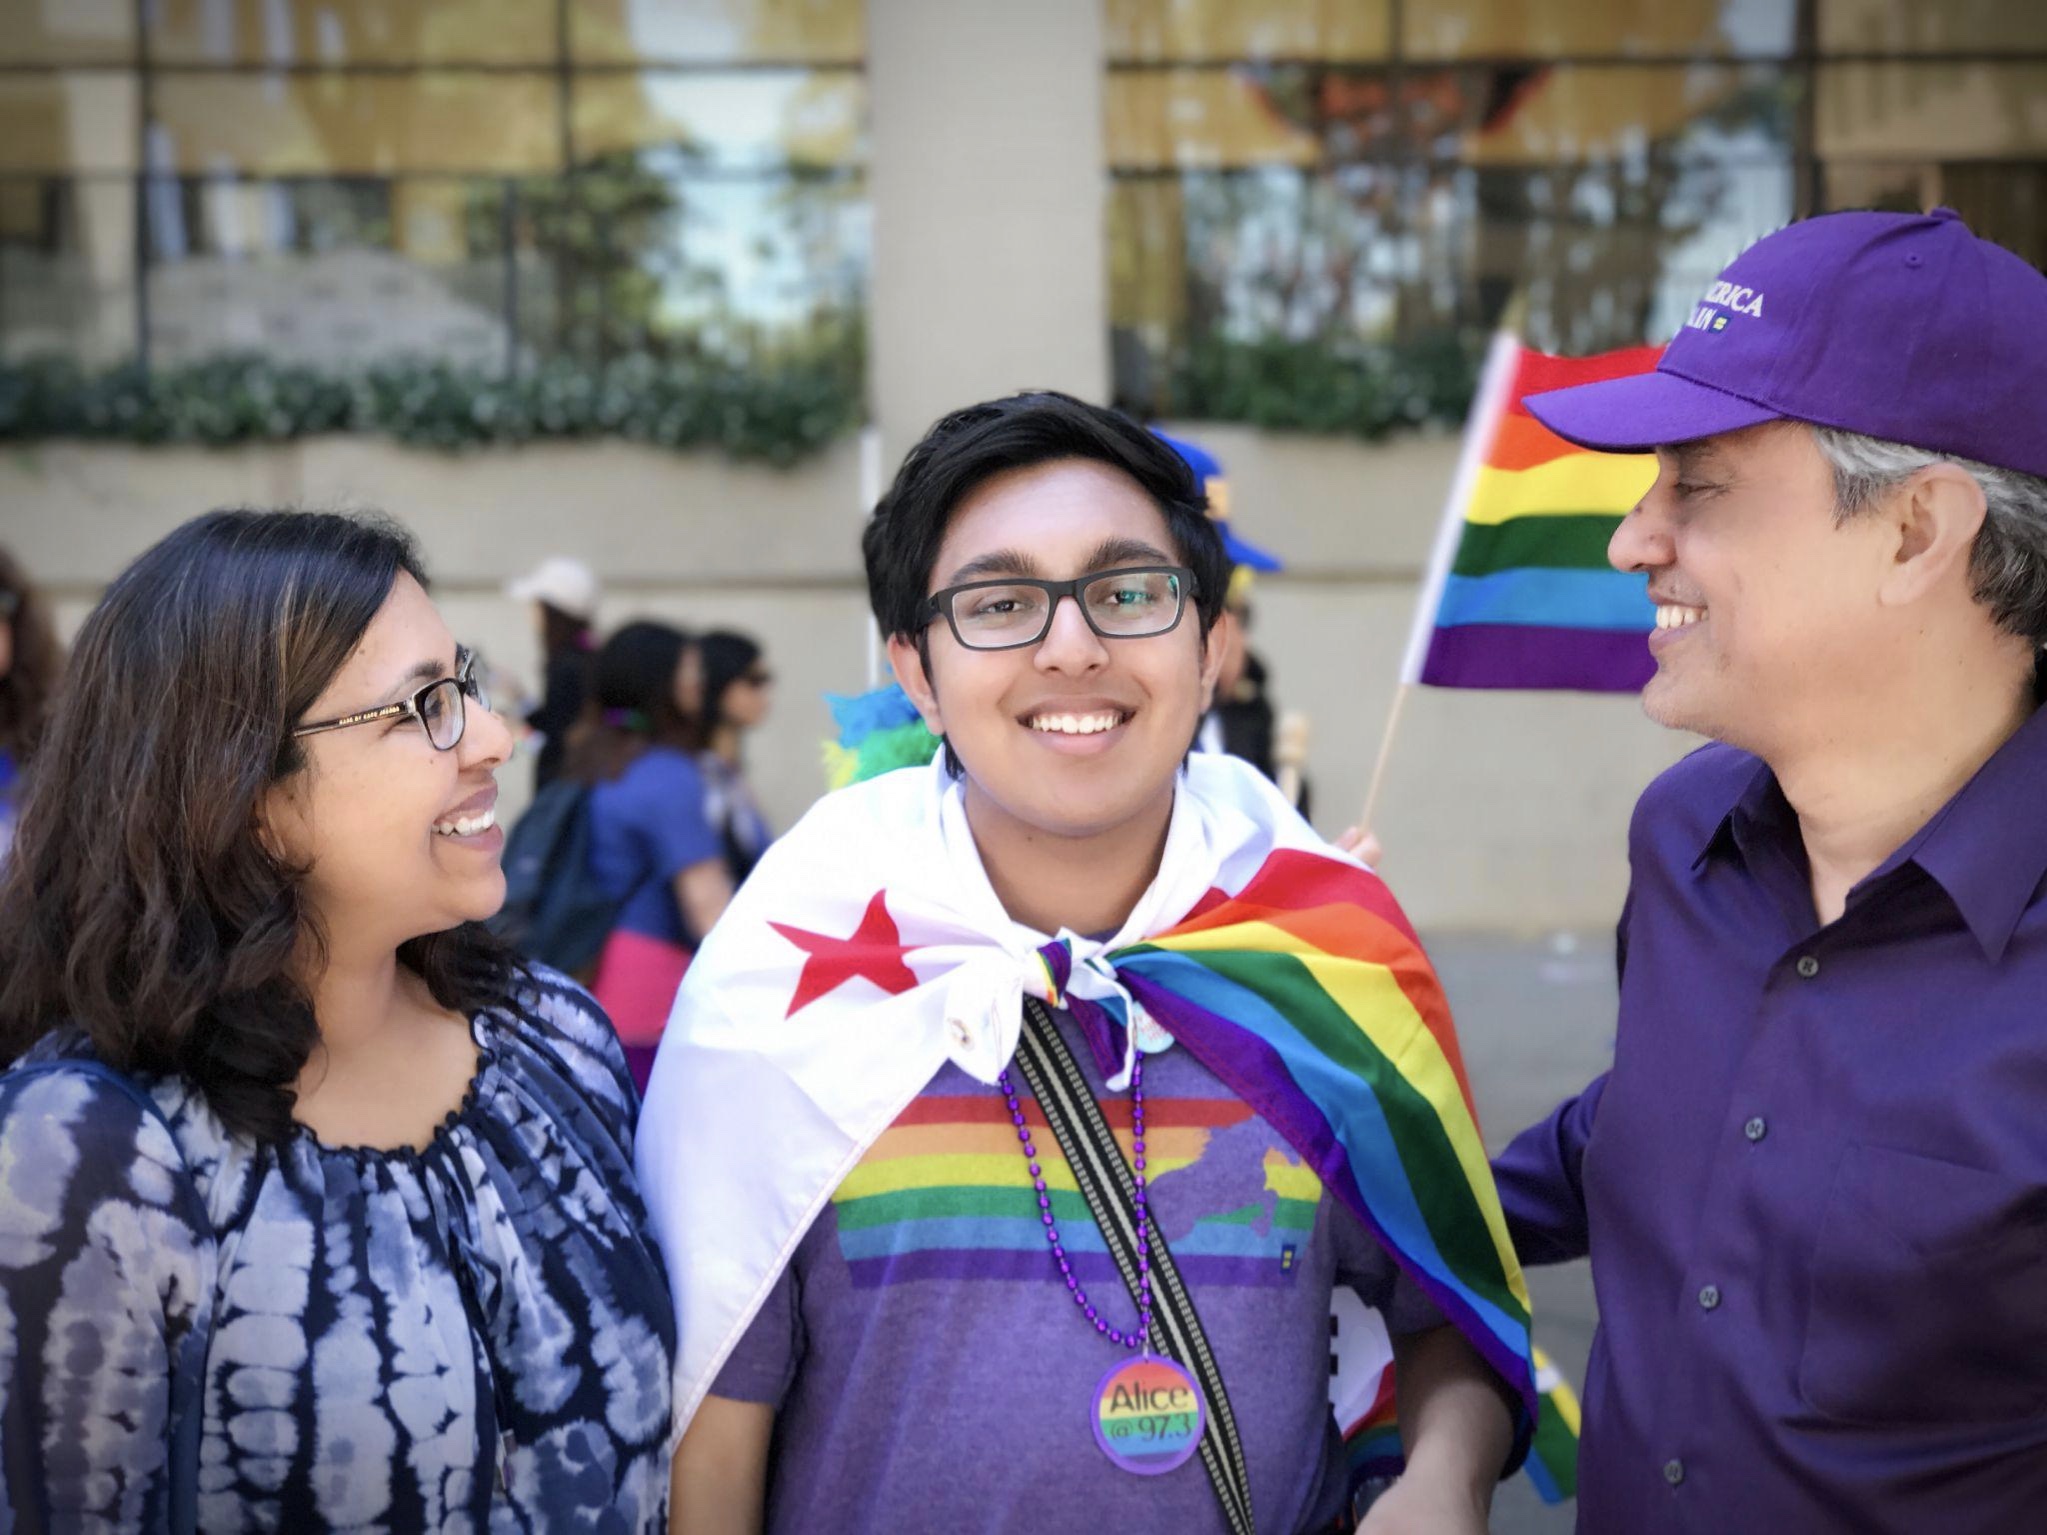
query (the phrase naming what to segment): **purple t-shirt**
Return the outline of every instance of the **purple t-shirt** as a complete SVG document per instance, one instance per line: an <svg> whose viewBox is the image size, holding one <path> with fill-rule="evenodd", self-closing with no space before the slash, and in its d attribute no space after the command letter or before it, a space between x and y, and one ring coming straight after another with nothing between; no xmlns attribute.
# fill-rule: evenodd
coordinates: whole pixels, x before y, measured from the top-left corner
<svg viewBox="0 0 2047 1535"><path fill-rule="evenodd" d="M592 872L614 899L625 898L616 926L689 948L702 936L686 934L673 890L674 877L697 863L723 857L723 844L705 814L705 788L697 765L686 752L655 745L634 760L617 779L594 786L589 800Z"/></svg>
<svg viewBox="0 0 2047 1535"><path fill-rule="evenodd" d="M715 1383L714 1395L777 1406L766 1528L771 1534L829 1529L840 1535L1076 1529L1224 1530L1219 1504L1198 1457L1159 1477L1120 1471L1096 1445L1089 1418L1097 1382L1124 1355L1081 1318L1057 1272L1003 1095L947 1064L838 1188ZM1342 1510L1347 1472L1330 1404L1332 1287L1348 1284L1400 1334L1440 1326L1443 1316L1280 1137L1185 1050L1177 1047L1145 1059L1149 1206L1186 1282L1221 1369L1243 1440L1260 1531L1318 1530ZM1091 1298L1115 1327L1131 1325L1136 1310L1027 1090L1020 1085L1063 1244ZM1077 1023L1061 1014L1059 1025L1129 1155L1129 1094L1108 1092Z"/></svg>

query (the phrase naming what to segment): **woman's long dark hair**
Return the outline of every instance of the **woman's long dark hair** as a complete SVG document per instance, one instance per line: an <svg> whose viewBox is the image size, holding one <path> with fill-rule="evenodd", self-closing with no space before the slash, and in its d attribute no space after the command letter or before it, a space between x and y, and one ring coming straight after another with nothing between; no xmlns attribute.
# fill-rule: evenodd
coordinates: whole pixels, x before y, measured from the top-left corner
<svg viewBox="0 0 2047 1535"><path fill-rule="evenodd" d="M725 720L723 704L727 691L747 675L764 654L761 646L751 637L736 631L717 630L704 633L698 642L703 674L702 740L707 746Z"/></svg>
<svg viewBox="0 0 2047 1535"><path fill-rule="evenodd" d="M42 747L47 769L32 774L0 890L0 1059L12 1061L53 1029L77 1025L101 1058L120 1070L180 1074L194 1083L230 1132L270 1142L290 1134L296 1081L319 1037L310 997L294 976L294 958L320 954L326 940L300 898L304 871L273 856L258 833L260 808L269 789L304 768L304 754L290 733L349 657L402 572L425 582L411 539L388 520L317 513L222 510L183 524L120 574L84 623ZM515 961L478 924L409 941L398 952L442 1006L467 1012L507 999Z"/></svg>
<svg viewBox="0 0 2047 1535"><path fill-rule="evenodd" d="M0 546L0 625L10 629L12 661L0 679L0 751L11 755L19 766L35 755L64 662L49 615L39 595L9 551Z"/></svg>
<svg viewBox="0 0 2047 1535"><path fill-rule="evenodd" d="M685 631L663 623L641 619L624 625L602 644L594 663L591 705L571 744L569 776L589 785L615 779L651 745L667 745L690 751L698 742L697 722L684 716L675 702L675 677L691 642Z"/></svg>

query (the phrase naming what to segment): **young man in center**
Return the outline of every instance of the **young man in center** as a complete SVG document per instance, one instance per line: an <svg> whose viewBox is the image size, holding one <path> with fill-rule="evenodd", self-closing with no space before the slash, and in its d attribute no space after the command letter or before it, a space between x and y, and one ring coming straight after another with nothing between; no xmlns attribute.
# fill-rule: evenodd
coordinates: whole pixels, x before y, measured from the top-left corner
<svg viewBox="0 0 2047 1535"><path fill-rule="evenodd" d="M1345 1459L1329 1404L1331 1294L1346 1286L1379 1312L1392 1339L1408 1471L1366 1516L1367 1531L1481 1535L1494 1484L1526 1438L1527 1299L1486 1169L1446 1008L1413 933L1376 877L1326 846L1247 765L1188 751L1214 690L1228 563L1187 468L1171 449L1122 416L1059 395L1032 393L953 413L912 450L864 536L870 594L898 679L944 747L936 760L831 795L768 854L692 967L650 1083L638 1164L676 1293L681 1334L675 1528L696 1535L759 1531L1015 1531L1081 1527L1285 1532L1336 1528L1349 1500Z"/></svg>

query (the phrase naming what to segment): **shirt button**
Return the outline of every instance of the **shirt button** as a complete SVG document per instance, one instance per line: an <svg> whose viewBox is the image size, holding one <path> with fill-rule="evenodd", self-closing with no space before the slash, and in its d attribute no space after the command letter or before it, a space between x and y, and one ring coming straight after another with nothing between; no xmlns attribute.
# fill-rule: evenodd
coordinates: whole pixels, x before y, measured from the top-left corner
<svg viewBox="0 0 2047 1535"><path fill-rule="evenodd" d="M1814 978L1819 973L1820 964L1817 958L1809 954L1800 956L1796 963L1796 969L1799 976L1806 979Z"/></svg>
<svg viewBox="0 0 2047 1535"><path fill-rule="evenodd" d="M1716 1286L1710 1284L1703 1287L1698 1293L1698 1302L1702 1309L1709 1311L1717 1308L1721 1301L1721 1293Z"/></svg>
<svg viewBox="0 0 2047 1535"><path fill-rule="evenodd" d="M1766 1122L1760 1115L1749 1119L1743 1127L1743 1133L1750 1142L1758 1142L1763 1139L1767 1132Z"/></svg>
<svg viewBox="0 0 2047 1535"><path fill-rule="evenodd" d="M1674 1488L1684 1481L1685 1470L1681 1460L1674 1458L1667 1461L1663 1467L1663 1476L1667 1483Z"/></svg>

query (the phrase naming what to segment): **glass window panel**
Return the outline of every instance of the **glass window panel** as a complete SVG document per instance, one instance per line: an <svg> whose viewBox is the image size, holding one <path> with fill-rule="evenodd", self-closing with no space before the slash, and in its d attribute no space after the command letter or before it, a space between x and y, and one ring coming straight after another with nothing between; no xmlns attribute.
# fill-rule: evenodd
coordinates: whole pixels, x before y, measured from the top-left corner
<svg viewBox="0 0 2047 1535"><path fill-rule="evenodd" d="M555 346L581 354L708 352L742 359L791 350L854 352L869 269L868 211L864 186L857 174L815 176L784 174L705 176L681 156L651 152L530 198L533 237L553 263ZM551 304L544 298L521 317L525 324ZM548 337L528 335L537 347L550 345Z"/></svg>
<svg viewBox="0 0 2047 1535"><path fill-rule="evenodd" d="M728 169L773 169L787 165L819 167L858 163L864 159L865 80L853 71L789 71L724 74L649 71L622 75L586 74L577 77L574 90L575 153L585 162L611 153L659 147L683 151L701 164Z"/></svg>
<svg viewBox="0 0 2047 1535"><path fill-rule="evenodd" d="M506 345L500 184L444 179L260 182L166 178L151 186L151 358L173 364L225 352L259 350L272 357L334 370L402 355L423 355L484 368L503 366Z"/></svg>
<svg viewBox="0 0 2047 1535"><path fill-rule="evenodd" d="M1943 205L1956 208L1974 232L2009 248L2037 266L2047 266L2047 157L2032 162L1836 161L1824 166L1824 197L1827 208L1871 208L1912 213Z"/></svg>
<svg viewBox="0 0 2047 1535"><path fill-rule="evenodd" d="M1941 0L1940 4L1902 3L1898 0L1818 0L1819 42L1824 53L1900 53L1981 49L2003 52L2047 51L2047 7L2034 0Z"/></svg>
<svg viewBox="0 0 2047 1535"><path fill-rule="evenodd" d="M551 63L559 52L554 0L155 0L150 9L149 39L153 58L178 63L348 65L473 62L498 64Z"/></svg>
<svg viewBox="0 0 2047 1535"><path fill-rule="evenodd" d="M1104 119L1110 165L1117 169L1207 168L1313 164L1325 149L1317 132L1316 73L1296 68L1246 68L1113 71L1105 79Z"/></svg>
<svg viewBox="0 0 2047 1535"><path fill-rule="evenodd" d="M2047 152L2047 63L2025 64L1860 63L1824 65L1817 71L1816 140L1821 157L1948 160L2029 157Z"/></svg>
<svg viewBox="0 0 2047 1535"><path fill-rule="evenodd" d="M1296 59L1341 62L1381 60L1387 56L1391 33L1390 0L1351 0L1333 5L1326 0L1108 0L1105 13L1108 54L1116 60L1141 61Z"/></svg>
<svg viewBox="0 0 2047 1535"><path fill-rule="evenodd" d="M0 63L60 64L128 62L136 57L134 0L10 0L0 8Z"/></svg>
<svg viewBox="0 0 2047 1535"><path fill-rule="evenodd" d="M1411 58L1557 57L1575 54L1599 57L1630 54L1669 56L1697 55L1786 56L1793 50L1797 0L1567 0L1410 0L1403 10L1404 52Z"/></svg>
<svg viewBox="0 0 2047 1535"><path fill-rule="evenodd" d="M666 62L717 63L789 62L858 64L865 54L865 0L663 0L659 3L637 3L633 0L569 0L571 49L577 62L636 64Z"/></svg>
<svg viewBox="0 0 2047 1535"><path fill-rule="evenodd" d="M1652 153L1717 160L1788 155L1793 142L1799 86L1795 74L1766 67L1569 65L1533 70L1512 68L1458 72L1456 87L1426 98L1430 116L1417 115L1418 129L1432 138L1437 153L1449 152L1474 163L1544 163L1598 159L1636 159Z"/></svg>
<svg viewBox="0 0 2047 1535"><path fill-rule="evenodd" d="M87 178L0 178L0 355L12 361L42 354L65 354L89 366L109 365L132 357L135 340L135 201L132 184L126 177Z"/></svg>
<svg viewBox="0 0 2047 1535"><path fill-rule="evenodd" d="M1506 165L1445 168L1418 221L1431 248L1463 269L1469 317L1489 327L1517 294L1524 303L1523 335L1535 346L1574 354L1668 338L1676 332L1698 297L1740 249L1794 217L1796 176L1790 163L1711 163L1654 157L1642 163L1546 167Z"/></svg>
<svg viewBox="0 0 2047 1535"><path fill-rule="evenodd" d="M166 74L154 83L156 118L152 133L152 168L206 173L289 174L391 174L409 171L508 173L553 169L560 163L556 82L551 74L308 75Z"/></svg>
<svg viewBox="0 0 2047 1535"><path fill-rule="evenodd" d="M0 170L58 173L133 170L137 164L139 91L133 76L95 72L54 72L0 76Z"/></svg>

